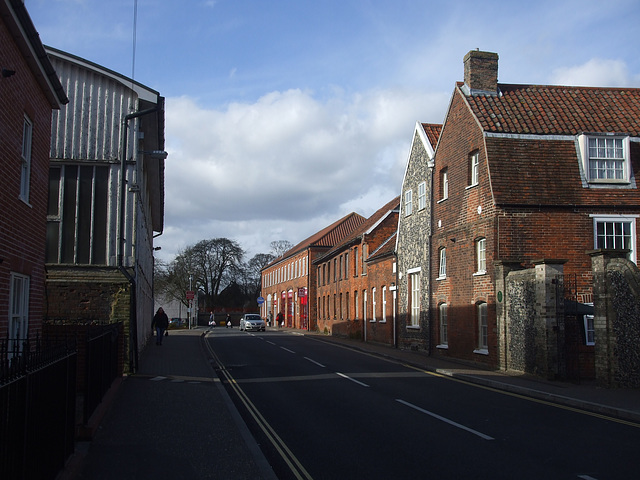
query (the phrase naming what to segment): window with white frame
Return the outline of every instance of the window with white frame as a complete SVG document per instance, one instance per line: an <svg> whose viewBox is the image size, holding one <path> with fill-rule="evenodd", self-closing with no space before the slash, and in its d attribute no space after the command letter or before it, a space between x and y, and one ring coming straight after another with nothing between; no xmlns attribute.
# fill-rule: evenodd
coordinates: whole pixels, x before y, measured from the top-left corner
<svg viewBox="0 0 640 480"><path fill-rule="evenodd" d="M410 307L411 311L410 322L410 326L415 327L419 327L421 303L420 302L420 271L416 271L412 272L409 272L410 293Z"/></svg>
<svg viewBox="0 0 640 480"><path fill-rule="evenodd" d="M476 273L481 274L486 273L486 238L481 238L476 241Z"/></svg>
<svg viewBox="0 0 640 480"><path fill-rule="evenodd" d="M444 346L448 345L448 308L446 303L439 304L439 339L440 345Z"/></svg>
<svg viewBox="0 0 640 480"><path fill-rule="evenodd" d="M438 279L441 279L446 278L446 248L442 246L439 250L439 262Z"/></svg>
<svg viewBox="0 0 640 480"><path fill-rule="evenodd" d="M479 152L475 151L469 157L469 186L473 186L479 184Z"/></svg>
<svg viewBox="0 0 640 480"><path fill-rule="evenodd" d="M376 291L376 287L372 287L372 321L375 322L376 320L376 310L377 306Z"/></svg>
<svg viewBox="0 0 640 480"><path fill-rule="evenodd" d="M478 339L478 353L486 353L488 350L488 320L487 303L481 302L476 305L477 311Z"/></svg>
<svg viewBox="0 0 640 480"><path fill-rule="evenodd" d="M359 319L359 304L358 291L356 290L353 295L353 301L355 310L354 315L354 319Z"/></svg>
<svg viewBox="0 0 640 480"><path fill-rule="evenodd" d="M354 256L353 254L354 262L354 276L357 276L359 272L358 271L358 263L359 259L358 254L358 248L356 247L354 247Z"/></svg>
<svg viewBox="0 0 640 480"><path fill-rule="evenodd" d="M367 319L368 312L367 311L367 290L363 290L363 320L366 321Z"/></svg>
<svg viewBox="0 0 640 480"><path fill-rule="evenodd" d="M345 300L346 306L345 304L346 317L348 321L351 317L350 304L350 294L347 290L347 292L345 292Z"/></svg>
<svg viewBox="0 0 640 480"><path fill-rule="evenodd" d="M623 137L603 136L588 136L586 140L587 142L587 173L589 181L597 182L599 181L612 182L625 182L629 180L628 149L628 138Z"/></svg>
<svg viewBox="0 0 640 480"><path fill-rule="evenodd" d="M635 241L636 233L636 216L608 215L592 215L594 223L594 248L599 249L629 249L628 259L636 263Z"/></svg>
<svg viewBox="0 0 640 480"><path fill-rule="evenodd" d="M10 340L15 341L16 348L11 348L9 354L9 358L20 352L23 344L22 340L26 340L28 333L28 316L29 296L30 280L28 276L16 273L11 273L10 278L10 286L9 309L10 314L8 335Z"/></svg>
<svg viewBox="0 0 640 480"><path fill-rule="evenodd" d="M410 189L405 192L405 216L408 216L412 214L412 190Z"/></svg>
<svg viewBox="0 0 640 480"><path fill-rule="evenodd" d="M386 314L387 302L386 298L387 288L388 287L384 286L382 288L382 305L381 322L386 322Z"/></svg>
<svg viewBox="0 0 640 480"><path fill-rule="evenodd" d="M448 176L448 168L443 168L440 173L440 199L443 200L448 198L449 181Z"/></svg>
<svg viewBox="0 0 640 480"><path fill-rule="evenodd" d="M585 339L586 345L595 345L595 336L594 315L584 315L583 318L584 323Z"/></svg>
<svg viewBox="0 0 640 480"><path fill-rule="evenodd" d="M426 182L421 182L418 186L418 210L422 210L426 208Z"/></svg>
<svg viewBox="0 0 640 480"><path fill-rule="evenodd" d="M343 278L348 278L349 272L349 255L347 251L344 256L344 265L345 277Z"/></svg>
<svg viewBox="0 0 640 480"><path fill-rule="evenodd" d="M368 254L368 245L363 243L362 248L362 275L366 275L367 273L367 264L366 262Z"/></svg>
<svg viewBox="0 0 640 480"><path fill-rule="evenodd" d="M25 114L23 126L23 133L21 157L21 172L20 195L20 199L27 203L29 202L30 188L31 160L32 139L33 125L30 119Z"/></svg>

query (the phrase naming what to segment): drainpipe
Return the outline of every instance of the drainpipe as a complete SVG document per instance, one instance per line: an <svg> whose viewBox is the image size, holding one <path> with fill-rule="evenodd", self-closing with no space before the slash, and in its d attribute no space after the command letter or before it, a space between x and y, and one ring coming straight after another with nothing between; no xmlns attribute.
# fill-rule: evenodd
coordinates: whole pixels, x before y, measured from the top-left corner
<svg viewBox="0 0 640 480"><path fill-rule="evenodd" d="M129 121L133 119L160 111L161 107L159 102L156 107L128 114L124 118L122 122L123 133L121 138L120 193L119 203L117 264L119 271L128 279L131 289L130 314L130 336L129 340L130 372L135 373L137 369L138 361L138 341L137 316L136 281L135 277L131 275L124 265L124 235L125 213L126 185L126 169L128 150L127 151L128 128Z"/></svg>

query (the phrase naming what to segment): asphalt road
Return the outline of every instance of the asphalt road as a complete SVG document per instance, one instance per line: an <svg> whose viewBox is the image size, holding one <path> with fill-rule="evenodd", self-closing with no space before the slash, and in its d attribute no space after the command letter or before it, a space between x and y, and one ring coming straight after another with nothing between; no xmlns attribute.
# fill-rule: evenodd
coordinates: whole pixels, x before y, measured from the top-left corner
<svg viewBox="0 0 640 480"><path fill-rule="evenodd" d="M639 462L636 456L640 445L640 429L637 425L459 381L305 336L274 332L252 333L216 328L207 338L219 375L280 479L419 479L423 478L446 479L620 479L637 478Z"/></svg>

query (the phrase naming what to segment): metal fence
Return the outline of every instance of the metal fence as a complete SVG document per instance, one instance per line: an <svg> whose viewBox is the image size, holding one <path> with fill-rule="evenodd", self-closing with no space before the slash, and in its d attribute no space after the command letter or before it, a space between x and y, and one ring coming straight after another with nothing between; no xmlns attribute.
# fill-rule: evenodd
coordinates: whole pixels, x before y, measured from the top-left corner
<svg viewBox="0 0 640 480"><path fill-rule="evenodd" d="M52 479L63 468L66 460L74 451L75 429L77 350L74 338L51 341L38 338L19 341L11 339L0 340L0 479Z"/></svg>
<svg viewBox="0 0 640 480"><path fill-rule="evenodd" d="M116 378L121 374L118 367L121 360L119 353L121 348L120 335L121 323L97 327L93 327L87 332L86 351L86 368L83 422L87 424L91 416Z"/></svg>

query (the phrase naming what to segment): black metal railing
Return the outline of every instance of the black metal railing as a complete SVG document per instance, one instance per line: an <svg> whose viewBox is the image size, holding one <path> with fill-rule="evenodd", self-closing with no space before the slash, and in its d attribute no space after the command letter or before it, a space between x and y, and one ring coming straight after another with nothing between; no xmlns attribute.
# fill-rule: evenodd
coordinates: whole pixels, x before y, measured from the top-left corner
<svg viewBox="0 0 640 480"><path fill-rule="evenodd" d="M53 479L64 466L66 459L74 452L75 438L75 417L77 350L74 338L44 340L40 338L17 340L8 338L0 341L0 443L0 478L13 479L23 478L36 479Z"/></svg>
<svg viewBox="0 0 640 480"><path fill-rule="evenodd" d="M94 326L87 332L86 353L86 377L84 397L84 424L88 423L89 419L100 403L116 378L119 374L118 364L119 356L119 339L121 324L112 324L98 327Z"/></svg>

